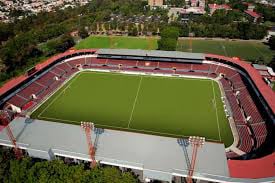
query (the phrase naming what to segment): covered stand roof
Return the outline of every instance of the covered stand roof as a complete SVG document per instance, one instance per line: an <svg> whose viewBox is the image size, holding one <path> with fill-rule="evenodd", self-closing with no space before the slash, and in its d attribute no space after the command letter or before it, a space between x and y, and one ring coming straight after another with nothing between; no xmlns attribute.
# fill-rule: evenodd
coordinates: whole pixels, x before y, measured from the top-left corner
<svg viewBox="0 0 275 183"><path fill-rule="evenodd" d="M136 56L149 57L168 58L175 58L188 59L195 60L193 59L203 60L204 58L204 54L200 53L191 53L185 52L171 51L167 51L149 50L129 49L98 49L96 53L100 55L111 55L130 56Z"/></svg>
<svg viewBox="0 0 275 183"><path fill-rule="evenodd" d="M154 178L158 177L165 181L171 181L174 173L187 176L188 169L185 157L185 152L182 145L178 142L176 138L156 136L129 132L103 129L104 131L99 130L98 137L95 134L97 130L92 132L92 143L97 137L97 143L93 145L97 147L95 159L101 163L106 164L143 170L148 178ZM37 120L19 117L13 120L9 125L17 141L18 146L27 150L31 156L49 159L51 154L80 159L89 160L88 149L84 130L78 125L74 125ZM195 168L195 173L199 176L206 178L210 175L220 177L228 177L229 173L223 144L218 143L206 142L198 151L197 161ZM0 132L0 145L11 146L11 143L5 129ZM186 148L190 160L192 156L192 146L188 145Z"/></svg>
<svg viewBox="0 0 275 183"><path fill-rule="evenodd" d="M148 178L166 181L171 181L173 176L187 176L188 172L187 158L185 152L187 152L190 161L192 156L192 150L191 145L187 145L185 151L183 146L176 138L156 136L130 132L111 130L100 130L96 129L92 134L92 141L97 148L95 159L101 163L111 165L135 169L143 171L144 178ZM26 150L30 156L47 159L52 159L54 155L90 161L85 133L79 125L73 125L19 117L13 120L9 125L16 139L19 147ZM231 160L227 161L223 144L207 142L199 149L195 168L194 177L199 179L217 182L245 182L250 183L269 182L274 179L274 154L263 159L255 160ZM12 146L5 129L0 132L0 145L8 146ZM253 175L256 170L260 171Z"/></svg>

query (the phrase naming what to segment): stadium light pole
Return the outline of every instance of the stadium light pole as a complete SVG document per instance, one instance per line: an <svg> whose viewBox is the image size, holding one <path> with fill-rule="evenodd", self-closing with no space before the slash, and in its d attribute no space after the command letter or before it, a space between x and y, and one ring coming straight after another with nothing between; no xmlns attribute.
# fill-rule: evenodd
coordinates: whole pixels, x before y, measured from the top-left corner
<svg viewBox="0 0 275 183"><path fill-rule="evenodd" d="M17 143L17 141L9 125L9 124L11 120L8 113L6 111L2 110L0 110L0 125L1 123L5 126L6 132L13 146L13 150L15 154L16 159L21 159L23 157L23 153L21 149L19 147Z"/></svg>
<svg viewBox="0 0 275 183"><path fill-rule="evenodd" d="M79 19L78 24L79 30L80 28L80 22L82 14L79 14L78 17Z"/></svg>
<svg viewBox="0 0 275 183"><path fill-rule="evenodd" d="M205 137L194 136L190 136L188 142L189 140L189 144L191 144L193 148L192 151L192 155L191 166L188 172L187 183L192 183L192 179L194 171L197 155L198 149L200 147L202 147L205 142Z"/></svg>
<svg viewBox="0 0 275 183"><path fill-rule="evenodd" d="M93 168L96 166L95 153L95 149L92 143L91 136L91 132L94 128L94 124L91 122L81 122L81 126L84 130L86 135L86 138L88 146L88 152L91 160L90 167Z"/></svg>

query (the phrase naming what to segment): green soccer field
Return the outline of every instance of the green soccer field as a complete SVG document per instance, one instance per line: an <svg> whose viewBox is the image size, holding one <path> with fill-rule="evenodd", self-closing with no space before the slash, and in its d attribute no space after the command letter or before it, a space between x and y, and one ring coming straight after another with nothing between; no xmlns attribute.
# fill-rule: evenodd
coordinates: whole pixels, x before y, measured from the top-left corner
<svg viewBox="0 0 275 183"><path fill-rule="evenodd" d="M261 60L261 59L267 63L269 63L272 59L275 54L275 51L271 50L268 45L266 45L258 41L237 41L217 40L192 39L192 52L205 53L210 53L228 56L231 57L239 57L246 60ZM177 49L178 51L182 51L189 52L190 48L189 39L182 39L178 41Z"/></svg>
<svg viewBox="0 0 275 183"><path fill-rule="evenodd" d="M153 50L157 49L157 38L149 37L144 38L136 37L132 37L114 36L91 36L87 38L79 42L80 43L75 46L76 49L95 48L111 48L122 49L120 48L135 49Z"/></svg>
<svg viewBox="0 0 275 183"><path fill-rule="evenodd" d="M231 57L239 57L243 59L248 61L255 60L264 60L265 63L269 63L275 55L275 51L270 49L268 45L266 45L259 41L245 40L240 41L240 40L235 41L231 41L223 39L210 40L202 39L193 39L192 44L192 52L206 53L210 53L228 56ZM97 48L135 49L154 50L158 48L157 42L158 38L156 37L138 37L116 36L91 36L79 42L75 47L76 49ZM185 38L185 39L178 39L177 51L190 52L189 45L189 39Z"/></svg>
<svg viewBox="0 0 275 183"><path fill-rule="evenodd" d="M227 146L232 145L233 139L230 127L223 110L219 85L214 81L206 79L198 79L171 77L136 75L86 71L80 73L75 76L39 107L31 114L31 118L68 123L79 125L81 121L90 121L94 122L96 127L108 128L121 130L125 130L158 135L177 137L196 135L203 136L212 141L221 141Z"/></svg>

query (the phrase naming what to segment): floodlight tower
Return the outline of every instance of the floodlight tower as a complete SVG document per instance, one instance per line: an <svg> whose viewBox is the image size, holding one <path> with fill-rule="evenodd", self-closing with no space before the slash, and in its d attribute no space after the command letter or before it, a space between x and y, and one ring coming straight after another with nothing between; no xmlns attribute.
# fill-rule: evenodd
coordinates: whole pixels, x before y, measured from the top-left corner
<svg viewBox="0 0 275 183"><path fill-rule="evenodd" d="M9 126L10 119L8 114L7 112L3 110L4 111L0 111L0 122L2 122L2 123L5 127L7 134L10 140L13 145L13 149L15 154L16 159L20 159L24 156L23 155L21 148L20 150L17 144L16 139L13 134L10 127Z"/></svg>
<svg viewBox="0 0 275 183"><path fill-rule="evenodd" d="M88 146L89 154L91 161L90 167L92 168L96 166L95 154L95 150L91 140L91 135L92 135L91 133L94 127L94 124L91 122L81 122L81 126L84 130L86 135L86 138Z"/></svg>
<svg viewBox="0 0 275 183"><path fill-rule="evenodd" d="M193 148L192 153L191 167L190 168L188 172L187 183L192 183L192 178L194 171L197 155L198 149L199 147L203 147L202 146L205 142L205 138L203 137L194 136L190 136L189 139L189 144L191 144Z"/></svg>

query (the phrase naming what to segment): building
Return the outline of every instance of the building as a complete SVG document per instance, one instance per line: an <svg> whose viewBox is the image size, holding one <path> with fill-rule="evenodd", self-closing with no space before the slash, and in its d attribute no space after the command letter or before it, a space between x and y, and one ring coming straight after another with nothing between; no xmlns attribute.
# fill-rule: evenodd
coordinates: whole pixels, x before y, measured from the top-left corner
<svg viewBox="0 0 275 183"><path fill-rule="evenodd" d="M203 7L189 7L191 8L183 9L180 11L181 20L184 22L186 22L195 17L204 15L205 13L205 11Z"/></svg>
<svg viewBox="0 0 275 183"><path fill-rule="evenodd" d="M161 6L163 6L163 2L165 1L161 0L148 0L148 5L152 7Z"/></svg>
<svg viewBox="0 0 275 183"><path fill-rule="evenodd" d="M258 23L262 21L262 16L256 12L248 10L245 10L244 12L246 15L249 21L253 22L254 23Z"/></svg>
<svg viewBox="0 0 275 183"><path fill-rule="evenodd" d="M255 5L253 3L243 2L244 5L247 6L247 10L252 11L254 11L255 7Z"/></svg>
<svg viewBox="0 0 275 183"><path fill-rule="evenodd" d="M210 12L211 16L216 10L224 10L229 11L227 10L232 10L230 6L226 4L220 4L222 5L216 4L208 4L209 10L210 8Z"/></svg>
<svg viewBox="0 0 275 183"><path fill-rule="evenodd" d="M272 68L264 65L254 64L253 65L253 66L260 74L263 78L267 78L273 81L275 80L275 74Z"/></svg>

